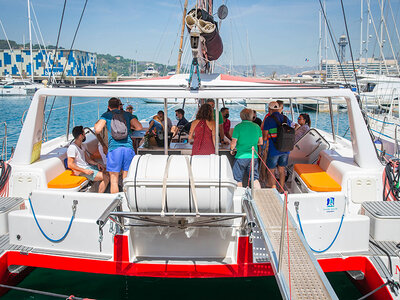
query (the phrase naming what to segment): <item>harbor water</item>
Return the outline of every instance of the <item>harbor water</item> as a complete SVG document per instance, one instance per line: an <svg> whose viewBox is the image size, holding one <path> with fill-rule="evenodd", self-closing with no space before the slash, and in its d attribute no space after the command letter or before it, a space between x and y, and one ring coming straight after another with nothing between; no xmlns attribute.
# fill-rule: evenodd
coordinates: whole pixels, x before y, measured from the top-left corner
<svg viewBox="0 0 400 300"><path fill-rule="evenodd" d="M176 279L142 278L96 274L91 274L45 269L34 269L19 286L26 288L95 299L151 299L172 298L181 299L190 297L190 299L242 299L250 297L268 299L282 299L274 277L258 278L218 279ZM7 126L7 152L9 157L17 142L22 126L23 118L31 102L31 97L0 97L0 104L0 144L5 143L4 128L4 121ZM107 108L107 99L81 98L73 98L73 105L70 130L75 126L80 125L92 127L98 118ZM44 137L48 140L66 133L68 98L48 98L45 111L45 122L47 126ZM340 299L358 299L361 295L351 282L345 273L327 273L328 278ZM149 104L140 99L121 99L125 105L132 104L139 120L147 120L158 111L163 109L163 104ZM345 135L349 138L347 114L344 110L334 114L334 123L335 131L341 136ZM328 113L317 113L309 109L312 125L331 132L331 123ZM43 296L14 291L10 291L1 299L53 299L47 296ZM238 104L229 104L231 121L240 121L239 114L244 105ZM185 108L186 118L191 119L196 110L196 106L188 104ZM181 104L169 104L168 116L174 121L175 117L174 109L181 108ZM294 107L294 119L297 119L299 111ZM263 114L259 114L259 118L263 119ZM101 269L95 271L101 273Z"/></svg>

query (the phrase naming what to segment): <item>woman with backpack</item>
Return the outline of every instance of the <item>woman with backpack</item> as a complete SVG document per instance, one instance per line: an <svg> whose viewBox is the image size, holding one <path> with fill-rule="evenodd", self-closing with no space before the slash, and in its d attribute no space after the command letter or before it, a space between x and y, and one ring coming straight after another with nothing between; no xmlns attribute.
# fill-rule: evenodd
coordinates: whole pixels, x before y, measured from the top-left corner
<svg viewBox="0 0 400 300"><path fill-rule="evenodd" d="M192 155L207 155L215 153L215 135L216 131L215 126L215 122L213 119L213 111L211 106L207 103L202 105L199 109L197 113L196 118L192 123L189 134L189 141L192 143L193 140Z"/></svg>

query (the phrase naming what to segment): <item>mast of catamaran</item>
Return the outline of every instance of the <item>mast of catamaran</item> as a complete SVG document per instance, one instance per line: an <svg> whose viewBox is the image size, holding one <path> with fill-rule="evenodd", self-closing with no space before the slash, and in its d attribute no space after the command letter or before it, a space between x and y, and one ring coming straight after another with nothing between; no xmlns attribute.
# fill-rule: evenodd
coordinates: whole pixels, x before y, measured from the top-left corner
<svg viewBox="0 0 400 300"><path fill-rule="evenodd" d="M29 27L28 25L29 30L29 34L30 48L30 54L31 72L31 81L34 82L34 71L33 60L32 43L31 25L31 21L30 6L30 0L27 0L28 14L28 19Z"/></svg>
<svg viewBox="0 0 400 300"><path fill-rule="evenodd" d="M179 50L178 55L178 59L177 63L176 74L178 74L180 73L181 63L182 53L183 41L185 26L185 19L187 11L188 0L185 0L183 12L182 22L181 33Z"/></svg>

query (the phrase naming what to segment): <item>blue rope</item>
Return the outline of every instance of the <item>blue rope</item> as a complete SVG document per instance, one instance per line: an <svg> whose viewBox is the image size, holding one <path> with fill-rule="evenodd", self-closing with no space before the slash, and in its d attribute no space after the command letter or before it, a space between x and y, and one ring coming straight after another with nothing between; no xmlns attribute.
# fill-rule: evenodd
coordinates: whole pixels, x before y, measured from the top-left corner
<svg viewBox="0 0 400 300"><path fill-rule="evenodd" d="M56 243L60 242L64 240L68 234L72 225L75 215L75 209L72 215L71 219L66 232L60 239L53 239L47 236L41 227L36 217L33 207L30 197L28 199L31 207L33 216L36 223L40 231L46 239L52 242Z"/></svg>
<svg viewBox="0 0 400 300"><path fill-rule="evenodd" d="M305 240L312 251L318 253L322 253L327 251L328 250L329 250L336 240L339 233L341 229L344 217L344 211L341 219L340 224L336 234L333 240L327 248L323 250L316 250L311 247L307 240L303 230L299 214L297 210L296 209L296 213L300 228L301 232L303 235Z"/></svg>
<svg viewBox="0 0 400 300"><path fill-rule="evenodd" d="M384 136L388 138L392 139L394 138L390 136L382 133L373 129L370 130L372 131L379 134L380 135Z"/></svg>
<svg viewBox="0 0 400 300"><path fill-rule="evenodd" d="M380 123L391 125L396 125L393 123L387 122L374 118L370 116L366 116L369 118L378 122L382 122Z"/></svg>

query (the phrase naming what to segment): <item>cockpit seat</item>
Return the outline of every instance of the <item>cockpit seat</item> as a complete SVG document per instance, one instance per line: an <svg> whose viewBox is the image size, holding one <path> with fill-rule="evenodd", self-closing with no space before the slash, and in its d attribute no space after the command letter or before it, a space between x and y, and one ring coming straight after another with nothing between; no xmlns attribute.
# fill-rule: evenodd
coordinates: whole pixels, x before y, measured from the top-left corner
<svg viewBox="0 0 400 300"><path fill-rule="evenodd" d="M55 189L67 189L78 190L82 187L88 183L88 179L86 177L73 175L73 171L71 170L65 170L65 171L50 181L48 183L48 188Z"/></svg>
<svg viewBox="0 0 400 300"><path fill-rule="evenodd" d="M307 186L311 191L318 192L328 192L341 191L341 186L328 174L318 165L314 164L294 164L294 170L301 179Z"/></svg>

